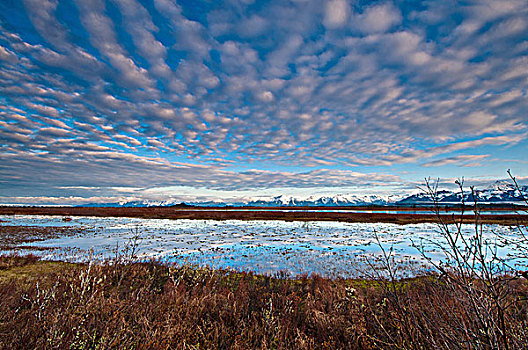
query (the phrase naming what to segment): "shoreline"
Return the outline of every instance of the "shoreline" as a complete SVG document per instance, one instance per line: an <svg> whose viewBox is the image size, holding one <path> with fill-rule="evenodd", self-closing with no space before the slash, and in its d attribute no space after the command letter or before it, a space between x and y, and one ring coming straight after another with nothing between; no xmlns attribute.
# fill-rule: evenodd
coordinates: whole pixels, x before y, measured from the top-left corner
<svg viewBox="0 0 528 350"><path fill-rule="evenodd" d="M434 223L439 221L439 217L433 212L433 208L429 207L410 208L406 207L265 207L213 208L195 207L191 208L171 207L141 207L137 208L121 207L0 207L0 215L37 215L70 216L121 217L128 217L150 219L163 219L220 220L272 220L295 221L329 221L371 223L375 222L401 224L428 223ZM485 224L518 225L528 224L528 215L512 214L485 214L486 211L503 211L512 209L487 207L478 217L478 222ZM467 215L472 212L469 208L465 210L465 215L450 213L442 214L443 206L440 210L440 218L446 223L460 222L475 223L476 215ZM431 209L431 214L400 213L384 213L388 211L426 211ZM358 211L365 210L372 211L367 213L343 212L342 210Z"/></svg>

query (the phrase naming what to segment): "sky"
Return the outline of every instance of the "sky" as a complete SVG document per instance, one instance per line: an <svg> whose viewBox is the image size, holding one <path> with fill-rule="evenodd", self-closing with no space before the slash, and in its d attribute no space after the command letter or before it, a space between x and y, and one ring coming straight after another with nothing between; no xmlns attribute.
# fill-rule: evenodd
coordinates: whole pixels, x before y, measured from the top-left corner
<svg viewBox="0 0 528 350"><path fill-rule="evenodd" d="M508 168L522 182L528 181L528 2L524 0L413 1L277 0L269 1L139 0L0 0L0 203L41 204L85 204L147 199L198 200L228 200L278 195L391 194L413 191L429 177L438 178L447 187L462 176L469 185L483 186L506 177Z"/></svg>

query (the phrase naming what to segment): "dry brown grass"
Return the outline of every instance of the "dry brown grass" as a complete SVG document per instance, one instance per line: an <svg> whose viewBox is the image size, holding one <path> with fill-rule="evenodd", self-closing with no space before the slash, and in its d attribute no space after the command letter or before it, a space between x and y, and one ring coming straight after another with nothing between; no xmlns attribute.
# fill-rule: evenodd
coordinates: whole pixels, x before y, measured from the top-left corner
<svg viewBox="0 0 528 350"><path fill-rule="evenodd" d="M221 270L161 264L155 262L99 265L69 264L39 261L33 257L0 256L0 349L68 348L75 349L135 348L140 349L317 349L364 349L387 348L422 349L488 349L483 337L485 333L469 300L450 285L449 280L433 275L393 282L386 280L333 280L315 276L287 279ZM528 282L523 278L512 279L508 296L511 307L506 310L508 349L523 349L528 342Z"/></svg>
<svg viewBox="0 0 528 350"><path fill-rule="evenodd" d="M79 216L114 217L127 217L169 219L223 220L274 220L297 221L334 221L374 223L378 222L400 224L425 223L425 222L434 223L438 222L438 217L434 212L434 208L422 208L422 210L430 210L432 215L407 213L403 214L376 212L380 210L408 211L414 209L407 207L354 207L354 209L372 210L372 213L360 213L340 212L335 209L351 209L351 207L317 207L317 209L326 209L330 211L316 212L301 211L305 209L314 209L314 207L278 207L279 210L288 209L288 211L270 211L271 208L256 208L252 211L237 211L226 208L194 208L190 210L185 208L171 207L139 207L135 208L123 207L0 207L0 215L46 215ZM504 214L502 215L480 215L479 220L483 223L510 225L526 224L528 220L528 215L516 215ZM456 222L462 218L458 215L442 215L445 222ZM468 216L464 220L473 221L474 217ZM488 209L499 210L505 210L503 207L493 208Z"/></svg>

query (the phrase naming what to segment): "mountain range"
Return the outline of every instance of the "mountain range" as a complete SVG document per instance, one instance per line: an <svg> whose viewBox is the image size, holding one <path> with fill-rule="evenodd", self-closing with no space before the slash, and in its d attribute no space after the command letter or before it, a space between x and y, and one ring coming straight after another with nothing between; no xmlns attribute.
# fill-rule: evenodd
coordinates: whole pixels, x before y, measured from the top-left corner
<svg viewBox="0 0 528 350"><path fill-rule="evenodd" d="M150 200L127 201L116 203L95 203L82 206L113 207L156 207L163 206L190 207L194 206L211 207L240 207L245 206L268 207L305 206L322 207L336 206L397 205L409 206L416 205L425 205L433 203L429 194L421 193L409 195L390 195L386 196L372 195L359 196L351 194L340 194L333 196L312 196L305 198L281 195L267 199L260 199L232 202L219 202L215 201L199 202L185 202L170 200L160 200L156 201ZM508 204L512 203L523 204L523 198L528 198L528 186L522 186L519 192L513 184L505 181L497 181L486 188L474 191L475 197L469 189L463 193L446 190L437 191L438 202L444 204L460 204L463 200L468 204L472 204L475 198L480 204Z"/></svg>
<svg viewBox="0 0 528 350"><path fill-rule="evenodd" d="M472 204L475 200L479 203L513 203L522 204L523 199L528 199L528 186L520 186L520 191L511 183L504 181L497 181L486 188L480 190L476 188L473 193L469 188L463 193L444 190L436 192L439 203L454 204L458 204L462 202L462 200L467 204ZM410 204L431 203L432 201L430 196L424 193L420 193L409 196L397 202L400 204Z"/></svg>

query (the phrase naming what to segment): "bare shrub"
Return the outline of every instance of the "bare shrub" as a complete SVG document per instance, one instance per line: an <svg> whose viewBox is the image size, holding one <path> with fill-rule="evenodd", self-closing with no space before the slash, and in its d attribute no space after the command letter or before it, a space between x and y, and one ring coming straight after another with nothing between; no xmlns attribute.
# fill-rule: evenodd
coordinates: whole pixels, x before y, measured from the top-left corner
<svg viewBox="0 0 528 350"><path fill-rule="evenodd" d="M462 228L465 223L464 212L467 205L464 201L465 194L463 180L457 180L462 200L461 212L458 218L453 214L449 224L441 213L437 189L438 181L433 184L430 180L426 180L425 191L430 195L438 222L438 227L444 242L433 242L445 257L439 261L432 260L421 244L417 246L422 254L439 274L438 281L456 300L468 319L462 320L459 314L454 313L449 322L452 328L452 338L445 340L454 345L464 338L466 344L476 348L489 349L499 349L522 348L528 332L511 326L512 316L519 311L519 305L514 286L519 281L515 271L509 264L509 259L498 254L499 242L495 239L487 239L483 234L479 205L475 189L470 187L473 202L470 207L474 215L472 222L474 226L473 235L465 236ZM452 309L454 305L444 302L446 310ZM514 246L518 247L526 242L516 241ZM506 244L513 244L509 240Z"/></svg>

